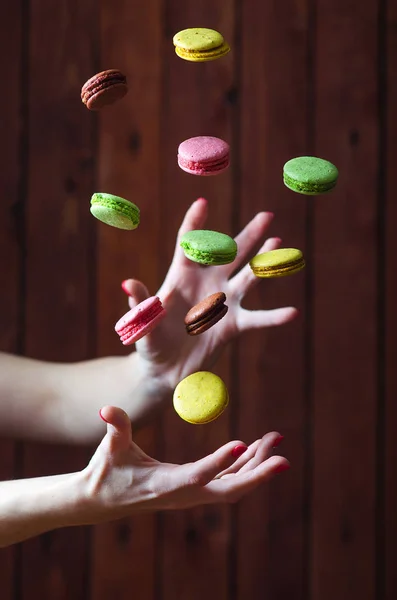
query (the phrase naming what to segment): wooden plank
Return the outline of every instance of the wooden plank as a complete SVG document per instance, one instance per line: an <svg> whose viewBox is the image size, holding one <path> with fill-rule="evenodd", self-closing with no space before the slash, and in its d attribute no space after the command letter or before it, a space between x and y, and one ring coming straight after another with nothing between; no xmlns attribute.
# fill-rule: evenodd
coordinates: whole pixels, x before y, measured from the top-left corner
<svg viewBox="0 0 397 600"><path fill-rule="evenodd" d="M286 437L278 451L291 461L292 468L244 500L237 509L236 570L237 599L258 598L293 598L297 600L306 600L304 581L307 557L305 544L306 532L304 519L305 479L308 423L305 372L307 358L305 334L310 316L306 311L306 284L309 267L306 272L289 278L260 282L244 301L244 307L252 309L297 306L301 313L294 323L271 329L249 333L239 343L238 370L239 401L237 415L237 437L251 441L272 430L278 431ZM242 3L241 94L240 126L241 130L239 197L239 226L246 224L258 211L269 210L275 215L269 234L281 238L283 247L300 247L310 264L306 235L307 201L289 191L282 183L283 164L292 157L308 152L308 73L307 69L308 13L307 2L256 2Z"/></svg>
<svg viewBox="0 0 397 600"><path fill-rule="evenodd" d="M129 85L129 93L121 102L100 113L99 190L116 194L134 201L141 208L141 225L133 232L117 230L98 223L97 232L98 247L97 262L97 296L98 300L97 321L98 340L97 351L100 355L125 353L113 325L128 309L127 299L119 284L125 279L132 277L143 281L152 293L156 292L160 284L158 267L160 236L159 207L161 203L159 141L160 131L161 43L161 4L155 0L132 3L125 0L106 0L101 3L101 68L119 68L126 74ZM151 600L154 596L155 529L156 517L151 515L140 515L113 523L101 525L95 528L92 561L92 598L98 600L112 598L130 600L132 591L141 600ZM149 427L134 433L134 440L150 454L156 454L155 427Z"/></svg>
<svg viewBox="0 0 397 600"><path fill-rule="evenodd" d="M375 526L377 379L377 285L376 245L378 132L377 81L377 2L369 0L336 0L330 3L325 0L317 0L316 69L315 153L335 163L341 171L338 189L327 197L315 199L314 308L313 364L314 390L314 462L312 508L312 599L317 600L358 598L371 600L377 596L375 586Z"/></svg>
<svg viewBox="0 0 397 600"><path fill-rule="evenodd" d="M93 120L80 101L80 89L86 75L92 72L95 39L94 2L78 2L74 0L64 0L55 6L50 0L35 0L30 7L29 122L29 180L26 219L27 228L26 285L26 353L31 356L52 360L73 361L89 357L89 317L92 301L89 295L92 264L89 205L94 175ZM45 599L62 598L87 599L85 584L88 545L87 529L73 528L47 534L23 544L20 596ZM89 453L85 450L27 443L25 449L24 476L34 476L74 471L86 465Z"/></svg>
<svg viewBox="0 0 397 600"><path fill-rule="evenodd" d="M382 119L383 132L382 142L388 144L382 149L386 152L385 172L382 168L380 175L384 178L384 187L380 187L379 207L381 218L379 257L380 264L383 265L385 277L381 307L383 311L385 366L381 376L385 376L385 408L383 425L385 455L380 457L381 462L380 467L385 474L384 505L384 521L377 524L381 529L381 542L385 542L384 548L377 548L383 561L383 570L379 575L384 577L383 583L384 599L391 600L397 597L397 482L396 478L397 466L397 446L396 442L397 420L397 377L396 368L397 346L397 314L395 308L397 301L397 285L396 281L397 265L397 253L395 247L395 229L394 225L397 221L397 208L395 200L394 182L395 164L397 157L397 112L395 107L397 99L397 81L396 77L397 63L397 0L388 0L385 16L383 45L380 68L388 68L382 74L386 88L382 88ZM385 159L384 151L380 159Z"/></svg>
<svg viewBox="0 0 397 600"><path fill-rule="evenodd" d="M164 132L161 151L163 166L162 188L164 196L163 204L162 234L166 249L166 259L162 262L163 274L172 256L177 231L186 210L195 199L202 196L209 201L209 217L205 227L234 235L232 219L233 207L232 169L220 176L207 178L191 176L182 172L177 165L176 156L179 143L190 137L200 135L214 135L230 141L234 156L232 121L238 116L235 102L235 55L233 51L226 57L210 63L194 64L179 59L174 52L172 37L178 31L189 27L206 26L220 31L229 42L233 44L235 21L234 2L221 0L204 0L199 3L181 3L177 0L168 0L166 4L165 25L164 65L165 81L162 120ZM213 506L165 514L162 520L161 559L162 572L160 582L163 600L173 600L177 597L193 600L204 598L222 600L229 599L228 560L231 535L229 507ZM183 422L171 409L165 416L163 429L164 451L163 460L180 463L195 460L211 452L230 439L229 421L234 401L234 390L230 389L231 401L228 412L214 423L198 428ZM222 377L230 388L230 353L225 353L213 370Z"/></svg>
<svg viewBox="0 0 397 600"><path fill-rule="evenodd" d="M2 117L2 143L0 153L1 166L0 175L1 200L0 205L0 254L7 259L0 272L0 310L3 317L0 323L0 350L6 352L18 352L20 348L20 319L21 309L20 284L23 266L21 258L21 200L20 196L21 186L20 156L25 140L20 129L20 99L21 89L19 71L23 68L22 59L22 45L23 17L20 3L12 3L7 12L7 19L2 19L0 25L1 50L0 55L0 67L7 83L7 93L0 94L0 113ZM0 587L4 600L13 599L13 589L15 562L15 548L2 550L0 565ZM15 465L14 456L15 450L13 442L0 440L0 480L13 478Z"/></svg>

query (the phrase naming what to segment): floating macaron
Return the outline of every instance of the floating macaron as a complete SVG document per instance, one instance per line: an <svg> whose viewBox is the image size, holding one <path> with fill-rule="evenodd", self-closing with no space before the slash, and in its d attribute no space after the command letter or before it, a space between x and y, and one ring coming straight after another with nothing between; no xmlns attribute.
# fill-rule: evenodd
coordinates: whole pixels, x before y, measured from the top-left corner
<svg viewBox="0 0 397 600"><path fill-rule="evenodd" d="M290 160L284 165L283 172L283 180L285 185L291 190L301 194L310 195L317 195L326 193L332 190L336 185L338 177L338 169L330 162L323 159L310 156L301 156Z"/></svg>
<svg viewBox="0 0 397 600"><path fill-rule="evenodd" d="M110 69L98 73L89 79L83 86L81 90L81 99L88 109L93 110L99 110L114 103L124 97L128 93L128 88L126 76L120 71L115 69Z"/></svg>
<svg viewBox="0 0 397 600"><path fill-rule="evenodd" d="M222 265L230 263L234 261L236 257L238 248L235 240L228 235L223 233L209 230L192 230L185 233L181 238L180 244L183 249L185 256L192 261L205 265Z"/></svg>
<svg viewBox="0 0 397 600"><path fill-rule="evenodd" d="M115 326L115 330L118 334L123 345L130 345L136 342L153 330L157 325L166 315L166 311L162 305L161 301L158 297L154 296L145 300L129 311L122 317L118 321Z"/></svg>
<svg viewBox="0 0 397 600"><path fill-rule="evenodd" d="M208 330L225 316L228 311L228 307L225 305L226 295L222 292L217 292L202 300L189 310L184 319L187 333L192 336L198 335Z"/></svg>
<svg viewBox="0 0 397 600"><path fill-rule="evenodd" d="M174 409L182 419L192 424L205 424L213 421L221 415L229 403L229 397L227 387L220 377L208 371L201 371L192 374L179 382L174 391L173 398Z"/></svg>
<svg viewBox="0 0 397 600"><path fill-rule="evenodd" d="M200 62L211 61L225 56L231 49L220 33L215 30L206 28L190 28L181 31L174 35L173 40L176 54L182 59L193 62Z"/></svg>
<svg viewBox="0 0 397 600"><path fill-rule="evenodd" d="M179 145L177 158L179 167L186 172L194 175L205 176L211 176L221 174L229 167L230 161L230 147L227 142L219 138L211 136L197 136L184 141Z"/></svg>
<svg viewBox="0 0 397 600"><path fill-rule="evenodd" d="M90 211L97 219L109 225L120 229L131 230L137 228L140 222L140 210L135 204L121 197L106 193L94 193L91 199L91 204Z"/></svg>
<svg viewBox="0 0 397 600"><path fill-rule="evenodd" d="M302 253L300 250L292 248L281 249L277 249L260 254L254 257L249 263L254 275L260 278L271 278L280 277L293 274L302 270L305 266L305 261Z"/></svg>

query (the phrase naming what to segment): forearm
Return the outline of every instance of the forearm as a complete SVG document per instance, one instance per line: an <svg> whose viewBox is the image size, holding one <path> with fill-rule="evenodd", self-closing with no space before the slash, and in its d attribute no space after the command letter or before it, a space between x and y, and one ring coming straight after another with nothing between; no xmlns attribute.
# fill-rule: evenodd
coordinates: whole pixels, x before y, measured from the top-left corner
<svg viewBox="0 0 397 600"><path fill-rule="evenodd" d="M166 384L149 376L144 369L137 352L125 357L113 357L69 364L44 362L0 353L0 435L54 441L86 444L96 442L103 433L103 427L98 415L100 408L107 404L115 404L125 410L130 417L135 427L141 426L170 395L170 389Z"/></svg>
<svg viewBox="0 0 397 600"><path fill-rule="evenodd" d="M86 509L83 491L84 487L84 473L73 473L65 475L1 482L0 487L0 547L5 547L58 528L84 524L86 519Z"/></svg>

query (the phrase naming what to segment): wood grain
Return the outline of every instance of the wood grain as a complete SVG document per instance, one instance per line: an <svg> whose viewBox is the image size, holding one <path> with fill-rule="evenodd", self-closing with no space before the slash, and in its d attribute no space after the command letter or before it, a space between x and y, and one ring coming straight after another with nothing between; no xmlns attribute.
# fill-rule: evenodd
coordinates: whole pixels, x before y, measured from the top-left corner
<svg viewBox="0 0 397 600"><path fill-rule="evenodd" d="M334 194L316 199L314 221L315 241L313 315L314 322L313 373L314 470L312 506L312 599L317 600L359 598L367 600L375 598L375 478L377 391L377 297L376 242L378 149L377 80L377 34L374 24L377 19L377 3L369 1L329 2L318 0L317 4L316 53L315 153L336 163L340 171L340 180Z"/></svg>
<svg viewBox="0 0 397 600"><path fill-rule="evenodd" d="M172 40L174 34L188 27L206 26L217 29L231 44L234 36L235 19L234 2L221 0L182 4L177 0L166 0L165 26L162 111L163 136L161 149L163 202L162 207L162 231L165 248L162 270L164 275L172 256L177 231L187 209L193 201L204 196L209 202L209 216L205 228L218 230L234 235L232 219L233 209L232 168L218 177L196 177L182 172L177 165L176 156L179 143L188 138L200 135L214 135L230 142L233 154L233 120L237 116L234 102L235 78L235 60L232 52L222 59L207 63L196 64L181 60L175 53ZM228 560L230 537L229 511L227 507L215 506L163 515L161 537L161 570L159 586L164 600L185 597L194 600L204 597L223 600L229 597ZM215 422L204 427L196 427L182 421L171 408L163 420L163 460L182 463L201 458L214 450L230 439L229 411ZM226 353L213 369L230 386L230 353ZM234 401L234 390L230 388L232 405Z"/></svg>
<svg viewBox="0 0 397 600"><path fill-rule="evenodd" d="M242 5L241 30L241 91L240 120L241 142L239 156L240 167L238 208L239 226L243 226L260 211L271 211L275 216L268 235L282 238L282 247L295 247L302 250L307 260L307 271L284 279L264 281L258 280L256 288L243 302L244 307L252 309L295 306L301 311L296 322L272 329L257 331L245 335L240 342L236 367L238 374L239 402L236 414L236 436L251 441L274 429L286 437L277 452L291 460L291 470L278 476L242 502L237 508L236 557L236 598L306 598L304 582L307 557L305 541L307 532L304 517L308 420L305 372L307 366L306 337L311 317L307 310L307 281L311 258L307 237L308 203L304 196L296 196L282 184L282 171L284 163L294 156L308 152L308 116L309 87L307 58L308 36L308 2L264 3L257 1ZM257 247L252 250L252 257L258 251Z"/></svg>
<svg viewBox="0 0 397 600"><path fill-rule="evenodd" d="M29 164L26 217L26 352L29 356L50 360L73 361L88 358L90 351L90 312L92 299L89 295L92 252L89 213L89 198L94 176L93 122L80 100L80 89L86 74L93 69L95 32L92 18L94 3L63 0L56 11L50 0L37 0L30 5L29 89ZM87 531L82 527L51 532L24 544L20 577L21 596L25 598L86 599ZM85 467L89 455L86 450L34 444L25 444L23 476L28 477L73 471Z"/></svg>
<svg viewBox="0 0 397 600"><path fill-rule="evenodd" d="M160 228L159 206L161 202L159 142L160 134L161 41L161 3L153 0L131 4L125 0L106 0L101 3L101 69L117 67L126 74L130 91L124 99L101 113L99 132L99 166L98 191L109 192L126 198L137 204L141 211L141 224L135 231L121 231L99 223L97 227L97 295L98 299L97 322L98 339L97 350L98 355L121 354L132 349L123 349L113 325L128 309L127 298L120 287L123 280L129 278L141 280L154 295L159 286ZM141 515L96 527L92 552L92 599L101 600L111 598L130 599L132 591L142 600L154 599L155 581L155 531L156 517L152 515ZM149 454L156 456L156 427L152 426L133 433L134 441ZM117 397L108 401L117 405Z"/></svg>
<svg viewBox="0 0 397 600"><path fill-rule="evenodd" d="M23 300L21 293L21 283L23 275L23 208L21 194L23 173L21 159L26 142L23 117L20 122L20 113L23 103L21 99L21 73L24 67L23 60L22 35L26 33L24 29L22 3L13 3L7 13L7 19L2 19L0 25L0 67L5 79L7 93L0 94L0 113L2 117L2 143L0 153L0 188L1 192L0 213L0 253L5 260L0 272L0 311L3 316L0 322L0 352L19 352L21 348L21 308ZM13 599L16 547L1 550L0 581L1 596L6 600ZM10 479L16 475L15 444L8 440L0 439L0 480ZM11 54L14 61L8 60Z"/></svg>
<svg viewBox="0 0 397 600"><path fill-rule="evenodd" d="M397 300L397 255L394 238L395 232L394 225L397 221L397 210L394 187L395 162L397 158L397 113L396 109L397 93L397 4L396 0L390 0L385 5L388 9L384 13L384 26L379 35L383 35L379 68L383 68L380 81L383 83L380 110L382 133L381 140L385 145L381 154L380 174L383 179L380 186L379 208L380 214L379 267L384 275L383 286L380 290L380 307L383 329L383 352L384 363L380 366L383 379L385 396L383 410L379 413L383 420L380 424L379 433L384 435L384 439L378 439L379 445L385 451L379 457L379 469L385 477L385 485L380 499L382 503L380 514L378 537L382 546L378 546L379 558L379 584L386 600L393 600L397 595L397 478L397 445L396 441L397 421L397 375L396 371L397 349L397 314L395 308Z"/></svg>

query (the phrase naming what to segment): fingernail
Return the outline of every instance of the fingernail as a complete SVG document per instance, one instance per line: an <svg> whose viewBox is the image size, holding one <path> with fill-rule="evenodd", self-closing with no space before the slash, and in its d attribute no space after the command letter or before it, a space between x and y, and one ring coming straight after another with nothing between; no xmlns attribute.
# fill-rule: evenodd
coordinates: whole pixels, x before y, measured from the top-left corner
<svg viewBox="0 0 397 600"><path fill-rule="evenodd" d="M108 422L104 417L102 414L102 409L99 410L99 415L102 420L106 423L108 423Z"/></svg>
<svg viewBox="0 0 397 600"><path fill-rule="evenodd" d="M282 463L275 468L274 473L280 473L289 469L290 467L291 466L287 463Z"/></svg>
<svg viewBox="0 0 397 600"><path fill-rule="evenodd" d="M278 447L280 443L284 440L284 436L281 435L277 438L276 439L273 444L273 448L274 448Z"/></svg>
<svg viewBox="0 0 397 600"><path fill-rule="evenodd" d="M122 280L121 286L124 292L129 296L130 296L130 294L126 286L126 284L128 281L129 280L124 280L123 282Z"/></svg>
<svg viewBox="0 0 397 600"><path fill-rule="evenodd" d="M232 455L234 458L238 458L239 457L247 450L247 446L243 445L237 445L232 451Z"/></svg>
<svg viewBox="0 0 397 600"><path fill-rule="evenodd" d="M279 243L281 244L282 243L282 239L278 237L276 237L275 240Z"/></svg>

